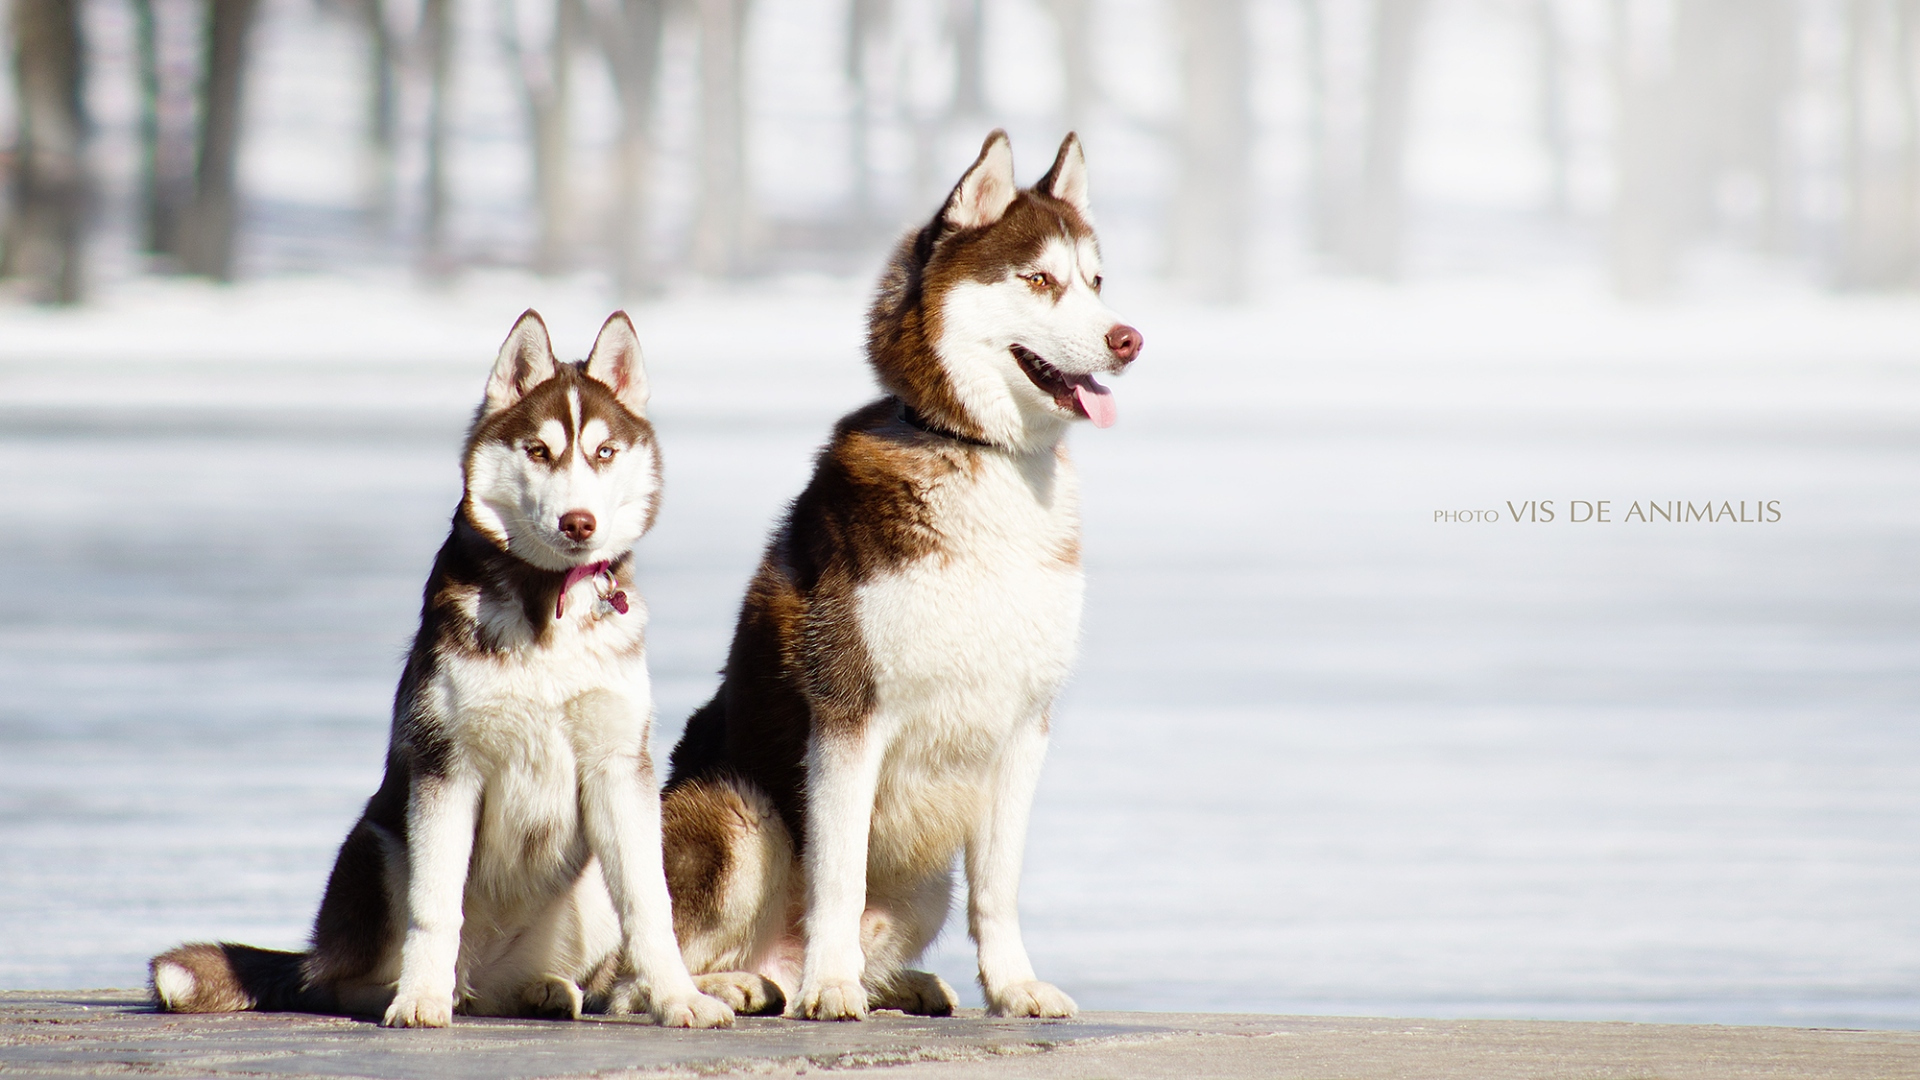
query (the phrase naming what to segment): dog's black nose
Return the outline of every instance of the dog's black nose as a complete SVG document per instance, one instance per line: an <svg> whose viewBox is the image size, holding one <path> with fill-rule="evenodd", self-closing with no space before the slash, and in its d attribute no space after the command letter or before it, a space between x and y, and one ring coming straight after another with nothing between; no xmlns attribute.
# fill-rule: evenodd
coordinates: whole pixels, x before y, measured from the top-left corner
<svg viewBox="0 0 1920 1080"><path fill-rule="evenodd" d="M1107 333L1105 337L1106 344L1117 360L1123 364L1131 362L1139 353L1143 345L1143 337L1137 329L1123 324L1116 324Z"/></svg>
<svg viewBox="0 0 1920 1080"><path fill-rule="evenodd" d="M591 537L595 531L597 523L592 513L582 510L574 510L561 515L559 522L560 530L572 541L583 542Z"/></svg>

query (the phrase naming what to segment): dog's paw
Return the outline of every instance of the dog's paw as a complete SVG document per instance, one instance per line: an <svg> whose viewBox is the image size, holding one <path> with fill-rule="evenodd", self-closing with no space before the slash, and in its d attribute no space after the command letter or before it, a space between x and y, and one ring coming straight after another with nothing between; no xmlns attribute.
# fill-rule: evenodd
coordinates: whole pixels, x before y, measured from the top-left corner
<svg viewBox="0 0 1920 1080"><path fill-rule="evenodd" d="M610 1016L625 1016L649 1010L650 997L645 987L636 979L629 977L617 981L607 990L601 1011Z"/></svg>
<svg viewBox="0 0 1920 1080"><path fill-rule="evenodd" d="M571 980L561 976L549 975L534 981L523 991L522 998L526 1016L547 1019L579 1020L583 1007L583 997L580 987Z"/></svg>
<svg viewBox="0 0 1920 1080"><path fill-rule="evenodd" d="M958 998L953 989L936 974L913 970L902 970L893 977L885 988L869 995L869 1009L892 1009L915 1015L930 1016L950 1016L958 1006Z"/></svg>
<svg viewBox="0 0 1920 1080"><path fill-rule="evenodd" d="M826 1021L861 1020L866 1018L868 994L864 987L856 980L836 980L803 986L793 1014L799 1019Z"/></svg>
<svg viewBox="0 0 1920 1080"><path fill-rule="evenodd" d="M684 995L672 995L656 994L648 1012L651 1019L660 1026L674 1028L699 1028L732 1027L736 1013L726 1002L698 991Z"/></svg>
<svg viewBox="0 0 1920 1080"><path fill-rule="evenodd" d="M985 992L988 1016L999 1017L1070 1018L1077 1014L1077 1005L1070 997L1051 984L1039 981L1029 981L996 988L990 988Z"/></svg>
<svg viewBox="0 0 1920 1080"><path fill-rule="evenodd" d="M693 976L695 984L700 991L725 1003L739 1015L777 1015L783 1011L786 1001L783 990L771 980L754 972L732 971Z"/></svg>
<svg viewBox="0 0 1920 1080"><path fill-rule="evenodd" d="M381 1026L397 1028L436 1028L450 1026L452 1018L452 994L426 993L403 991L394 998L384 1014Z"/></svg>

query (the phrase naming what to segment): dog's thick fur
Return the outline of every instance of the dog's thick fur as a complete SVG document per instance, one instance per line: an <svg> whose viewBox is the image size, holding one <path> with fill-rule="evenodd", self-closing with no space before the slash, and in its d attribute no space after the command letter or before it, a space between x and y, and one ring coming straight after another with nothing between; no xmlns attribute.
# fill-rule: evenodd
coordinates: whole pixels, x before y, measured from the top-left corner
<svg viewBox="0 0 1920 1080"><path fill-rule="evenodd" d="M156 1004L170 1011L293 1010L378 1015L390 1026L445 1026L454 1014L577 1017L584 1007L614 1012L645 1011L661 1024L703 1027L731 1023L732 1009L697 989L674 942L660 846L660 801L648 744L651 696L644 646L645 611L633 592L630 549L654 520L660 484L640 348L624 312L609 318L584 364L556 364L541 318L529 310L517 323L500 352L464 451L465 493L426 586L421 623L396 693L385 778L339 851L305 954L226 944L187 944L153 959L150 971Z"/></svg>
<svg viewBox="0 0 1920 1080"><path fill-rule="evenodd" d="M1057 1017L1076 1012L1070 997L1036 977L1019 934L1017 888L1029 810L1048 735L1049 709L1075 654L1083 594L1076 479L1062 439L1077 416L1110 425L1114 409L1093 374L1121 370L1142 342L1100 299L1099 251L1089 222L1084 157L1072 135L1034 189L1016 188L1007 136L995 131L934 220L901 243L870 313L869 359L887 395L841 420L748 587L719 693L692 717L673 757L665 804L667 864L678 936L690 966L711 986L778 987L799 1018L856 1020L877 1007L946 1015L957 999L939 977L910 968L947 919L955 858L964 851L970 924L988 1010L995 1015Z"/></svg>

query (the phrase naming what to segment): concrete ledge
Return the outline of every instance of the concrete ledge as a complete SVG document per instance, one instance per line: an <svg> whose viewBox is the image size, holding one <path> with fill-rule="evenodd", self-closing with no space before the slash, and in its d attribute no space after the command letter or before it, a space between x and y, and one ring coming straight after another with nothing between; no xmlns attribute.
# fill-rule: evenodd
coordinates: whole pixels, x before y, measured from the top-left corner
<svg viewBox="0 0 1920 1080"><path fill-rule="evenodd" d="M744 1019L731 1031L667 1031L629 1020L595 1019L579 1023L466 1019L442 1031L390 1031L356 1020L289 1014L168 1015L151 1012L138 991L0 992L0 1075L330 1078L525 1080L556 1077L797 1076L820 1072L878 1070L902 1080L1161 1078L1515 1080L1619 1078L1920 1078L1920 1032L1512 1021L1426 1021L1185 1014L1093 1013L1069 1022L994 1021L974 1013L935 1021L886 1013L859 1024L812 1024L776 1019Z"/></svg>

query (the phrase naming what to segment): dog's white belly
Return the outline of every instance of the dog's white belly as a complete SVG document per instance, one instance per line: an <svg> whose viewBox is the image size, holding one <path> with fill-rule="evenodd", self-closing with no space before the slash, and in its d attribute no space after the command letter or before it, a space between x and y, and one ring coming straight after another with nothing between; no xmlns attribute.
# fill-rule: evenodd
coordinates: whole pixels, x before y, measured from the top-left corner
<svg viewBox="0 0 1920 1080"><path fill-rule="evenodd" d="M905 886L924 873L947 868L988 796L989 773L1008 735L1020 724L1038 722L1062 686L1076 651L1085 583L1079 566L1060 557L1078 535L1069 490L1063 483L1062 500L1052 507L1036 505L1024 488L967 492L967 510L993 514L996 528L968 529L969 519L958 520L949 544L940 551L862 585L857 596L858 618L874 681L876 718L886 740L870 838L870 878L877 889L891 877Z"/></svg>

